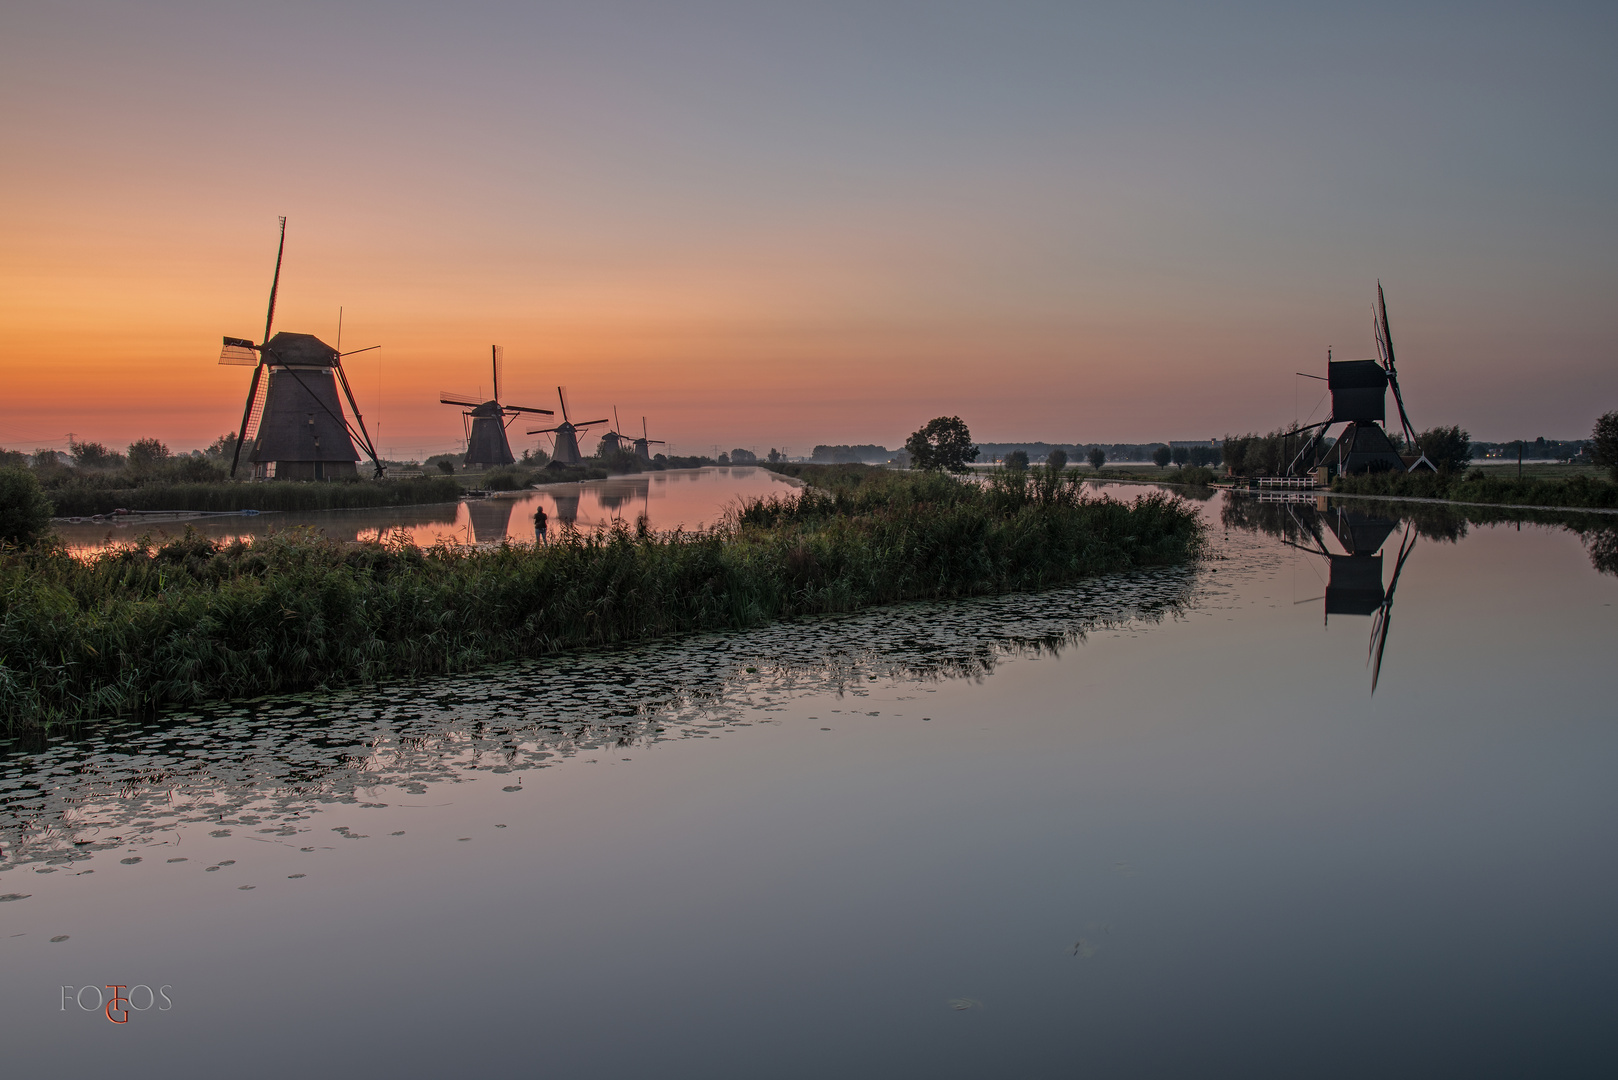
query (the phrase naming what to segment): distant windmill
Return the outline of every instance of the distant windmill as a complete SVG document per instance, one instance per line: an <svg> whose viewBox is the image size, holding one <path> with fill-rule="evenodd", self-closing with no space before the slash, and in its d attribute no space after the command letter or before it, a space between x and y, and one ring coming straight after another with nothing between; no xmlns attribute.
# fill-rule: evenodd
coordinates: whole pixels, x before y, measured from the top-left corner
<svg viewBox="0 0 1618 1080"><path fill-rule="evenodd" d="M480 403L469 400L463 395L441 392L440 402L463 407L463 427L467 440L466 465L505 465L515 462L506 433L512 419L524 413L554 415L552 410L501 404L500 398L503 363L503 347L492 346L493 385L494 393L491 399Z"/></svg>
<svg viewBox="0 0 1618 1080"><path fill-rule="evenodd" d="M1383 289L1378 281L1376 305L1373 309L1373 326L1380 359L1328 361L1328 386L1332 401L1329 419L1299 430L1314 431L1288 467L1289 474L1303 462L1306 471L1332 461L1343 474L1388 470L1411 471L1421 468L1437 471L1417 446L1416 434L1408 419L1399 386ZM1410 458L1402 457L1384 429L1386 390L1391 386L1395 397L1407 449L1415 455ZM1338 422L1347 424L1332 447L1323 454L1318 453L1325 434Z"/></svg>
<svg viewBox="0 0 1618 1080"><path fill-rule="evenodd" d="M380 347L374 346L342 354L312 335L282 332L271 335L284 247L286 218L280 217L280 240L262 344L255 344L248 338L223 337L220 365L254 367L230 473L233 478L245 445L256 478L322 480L357 475L355 442L373 462L375 477L381 478L383 470L341 365L341 357ZM352 424L345 417L337 391L339 382L353 414Z"/></svg>
<svg viewBox="0 0 1618 1080"><path fill-rule="evenodd" d="M634 440L634 451L638 457L648 462L651 460L650 445L666 445L663 440L650 440L647 435L646 419L643 415L643 437Z"/></svg>
<svg viewBox="0 0 1618 1080"><path fill-rule="evenodd" d="M615 405L613 411L613 427L602 436L600 450L603 455L614 454L627 450L631 444L631 440L620 433L621 426Z"/></svg>
<svg viewBox="0 0 1618 1080"><path fill-rule="evenodd" d="M580 465L583 460L578 447L577 434L586 428L607 422L605 418L596 420L574 423L570 421L565 394L565 388L558 386L558 393L564 422L552 428L530 430L527 434L553 433L554 439L553 462L563 465Z"/></svg>

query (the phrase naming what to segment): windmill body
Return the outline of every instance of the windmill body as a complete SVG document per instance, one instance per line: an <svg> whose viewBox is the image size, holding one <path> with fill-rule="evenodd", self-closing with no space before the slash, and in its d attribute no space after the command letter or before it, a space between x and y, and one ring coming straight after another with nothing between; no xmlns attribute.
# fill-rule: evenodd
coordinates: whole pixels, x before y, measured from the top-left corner
<svg viewBox="0 0 1618 1080"><path fill-rule="evenodd" d="M232 477L244 456L255 479L328 480L356 476L359 446L372 461L377 479L384 473L342 368L340 352L313 335L283 332L271 334L285 239L284 217L262 344L255 344L248 339L225 337L219 364L254 367L231 468ZM344 398L353 417L352 424L343 411Z"/></svg>
<svg viewBox="0 0 1618 1080"><path fill-rule="evenodd" d="M515 461L507 436L507 429L512 420L523 414L553 415L551 410L503 404L500 400L503 365L503 348L494 345L491 350L494 382L494 398L480 402L448 393L441 393L440 403L462 406L467 446L464 462L466 466L498 466L511 464Z"/></svg>
<svg viewBox="0 0 1618 1080"><path fill-rule="evenodd" d="M360 456L341 417L343 411L335 372L340 362L336 350L312 335L282 332L275 334L265 349L267 384L259 420L246 457L257 479L327 480L355 477Z"/></svg>

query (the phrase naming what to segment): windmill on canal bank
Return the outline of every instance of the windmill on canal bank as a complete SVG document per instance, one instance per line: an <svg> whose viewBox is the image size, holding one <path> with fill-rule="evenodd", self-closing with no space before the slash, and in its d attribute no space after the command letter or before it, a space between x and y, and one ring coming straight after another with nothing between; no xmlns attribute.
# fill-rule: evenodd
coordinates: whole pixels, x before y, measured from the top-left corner
<svg viewBox="0 0 1618 1080"><path fill-rule="evenodd" d="M584 429L607 422L606 418L575 423L570 420L564 387L558 386L558 394L564 421L554 427L527 431L529 435L552 433L554 438L553 460L556 464L572 466L582 464L583 459L579 450L577 434Z"/></svg>
<svg viewBox="0 0 1618 1080"><path fill-rule="evenodd" d="M633 444L635 453L642 461L651 462L650 445L666 445L663 440L650 440L647 436L647 418L643 416L643 437L634 440Z"/></svg>
<svg viewBox="0 0 1618 1080"><path fill-rule="evenodd" d="M1383 289L1378 281L1376 303L1373 309L1373 325L1379 359L1332 361L1328 353L1327 387L1331 396L1331 412L1326 420L1298 429L1312 433L1288 467L1288 476L1329 465L1342 474L1389 471L1437 470L1417 446L1416 435L1407 414L1400 389ZM1407 454L1402 455L1384 428L1386 417L1386 393L1392 388ZM1345 425L1332 446L1324 448L1324 439L1332 426L1341 423Z"/></svg>
<svg viewBox="0 0 1618 1080"><path fill-rule="evenodd" d="M515 462L506 432L513 419L523 414L555 415L552 410L502 404L500 398L503 367L503 349L499 346L492 346L493 397L488 401L474 402L464 396L441 391L440 402L463 407L463 429L467 442L466 465L497 466Z"/></svg>
<svg viewBox="0 0 1618 1080"><path fill-rule="evenodd" d="M244 449L255 479L325 480L357 476L358 445L372 462L376 479L382 477L383 469L341 365L342 357L380 347L374 346L342 354L313 335L272 331L284 247L286 218L280 218L280 238L262 343L256 344L250 339L224 336L219 365L254 367L229 474L234 477ZM339 385L352 413L352 423L344 414Z"/></svg>
<svg viewBox="0 0 1618 1080"><path fill-rule="evenodd" d="M613 406L613 427L602 436L598 452L599 456L604 457L626 451L631 447L631 440L620 433L621 426L616 406Z"/></svg>

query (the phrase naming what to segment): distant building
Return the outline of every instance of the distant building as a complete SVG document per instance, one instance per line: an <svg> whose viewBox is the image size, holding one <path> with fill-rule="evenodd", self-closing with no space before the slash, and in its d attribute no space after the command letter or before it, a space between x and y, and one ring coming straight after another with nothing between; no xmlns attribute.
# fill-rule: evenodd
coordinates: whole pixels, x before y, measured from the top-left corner
<svg viewBox="0 0 1618 1080"><path fill-rule="evenodd" d="M1212 449L1220 449L1223 441L1219 439L1209 439L1207 440L1170 440L1167 445L1172 449L1179 448L1193 449L1197 448Z"/></svg>

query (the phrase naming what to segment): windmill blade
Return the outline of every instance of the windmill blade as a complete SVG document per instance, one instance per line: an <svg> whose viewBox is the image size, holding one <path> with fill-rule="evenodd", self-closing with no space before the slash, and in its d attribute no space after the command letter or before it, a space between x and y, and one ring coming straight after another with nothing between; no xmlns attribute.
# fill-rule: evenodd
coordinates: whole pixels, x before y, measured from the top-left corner
<svg viewBox="0 0 1618 1080"><path fill-rule="evenodd" d="M621 424L619 420L616 406L614 404L613 409L613 426L612 430L616 433L621 431Z"/></svg>
<svg viewBox="0 0 1618 1080"><path fill-rule="evenodd" d="M1373 671L1372 694L1376 690L1391 619L1391 607L1395 590L1405 562L1413 548L1417 534L1407 526L1406 536L1402 540L1400 553L1382 605L1378 612L1378 619L1373 625L1373 635L1370 647L1373 655Z"/></svg>
<svg viewBox="0 0 1618 1080"><path fill-rule="evenodd" d="M551 428L530 430L526 432L529 435L533 435L549 433L555 433L561 430L560 427L553 427Z"/></svg>
<svg viewBox="0 0 1618 1080"><path fill-rule="evenodd" d="M270 340L278 288L279 275L281 268L284 249L286 222L286 217L282 215L279 219L280 229L280 237L274 275L272 281L272 288L269 299L263 342L267 344Z"/></svg>
<svg viewBox="0 0 1618 1080"><path fill-rule="evenodd" d="M1407 414L1398 380L1391 337L1391 330L1386 309L1384 292L1378 279L1377 288L1376 328L1379 348L1395 398L1405 436L1411 448L1419 450L1416 446L1416 434Z"/></svg>
<svg viewBox="0 0 1618 1080"><path fill-rule="evenodd" d="M601 419L574 423L574 427L581 430L588 427L608 423L607 419Z"/></svg>
<svg viewBox="0 0 1618 1080"><path fill-rule="evenodd" d="M550 416L555 414L552 410L511 405L505 405L501 407L508 412L541 414Z"/></svg>
<svg viewBox="0 0 1618 1080"><path fill-rule="evenodd" d="M564 418L564 422L568 422L568 407L565 392L565 387L559 386L557 387L562 414Z"/></svg>
<svg viewBox="0 0 1618 1080"><path fill-rule="evenodd" d="M500 399L500 385L502 380L504 351L502 346L492 346L492 361L494 385L494 393L493 398L497 403Z"/></svg>
<svg viewBox="0 0 1618 1080"><path fill-rule="evenodd" d="M233 453L230 474L233 479L240 457L243 443L246 438L247 429L257 398L264 369L264 364L256 366L244 407L244 411L236 445Z"/></svg>
<svg viewBox="0 0 1618 1080"><path fill-rule="evenodd" d="M457 395L450 392L441 392L440 399L441 403L461 406L469 408L475 408L482 404L481 402L475 402L467 399L471 396L465 395Z"/></svg>
<svg viewBox="0 0 1618 1080"><path fill-rule="evenodd" d="M249 340L225 336L223 340L223 345L218 364L228 366L256 366L260 361L256 345Z"/></svg>
<svg viewBox="0 0 1618 1080"><path fill-rule="evenodd" d="M380 344L339 353L337 355L339 360L344 357L375 350L381 348Z"/></svg>

